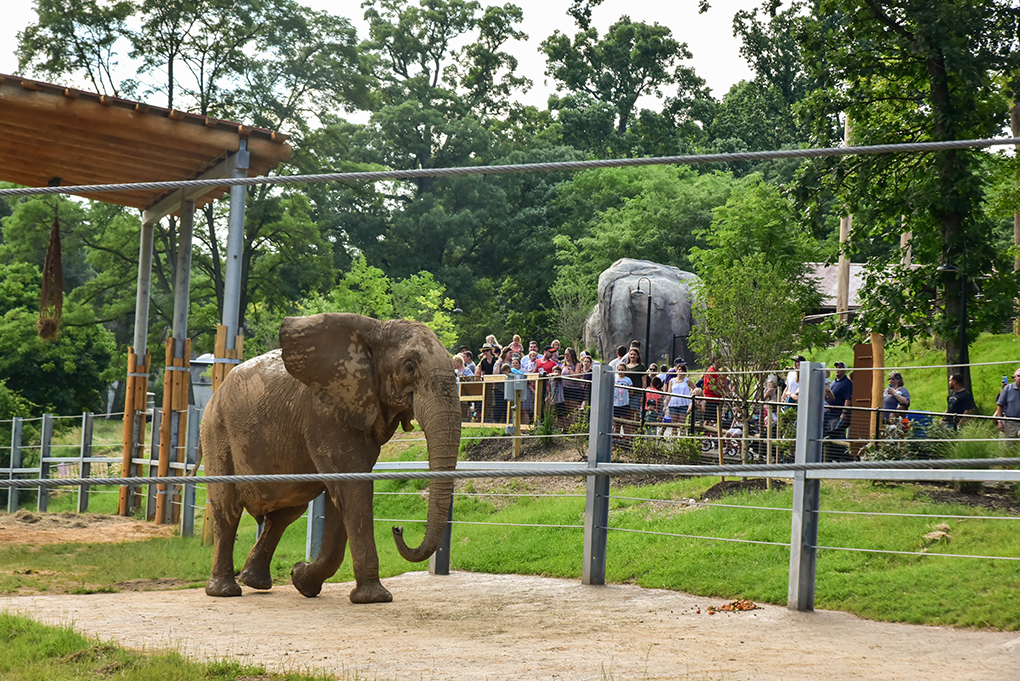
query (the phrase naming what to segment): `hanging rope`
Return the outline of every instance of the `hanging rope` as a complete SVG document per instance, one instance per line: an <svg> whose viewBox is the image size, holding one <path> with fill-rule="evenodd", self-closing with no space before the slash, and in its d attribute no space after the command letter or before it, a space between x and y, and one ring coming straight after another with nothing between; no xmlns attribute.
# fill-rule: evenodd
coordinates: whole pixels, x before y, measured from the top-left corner
<svg viewBox="0 0 1020 681"><path fill-rule="evenodd" d="M57 338L62 314L63 277L62 268L60 230L57 205L54 205L54 214L49 243L44 264L39 309L39 319L36 326L39 337L45 340L53 340Z"/></svg>

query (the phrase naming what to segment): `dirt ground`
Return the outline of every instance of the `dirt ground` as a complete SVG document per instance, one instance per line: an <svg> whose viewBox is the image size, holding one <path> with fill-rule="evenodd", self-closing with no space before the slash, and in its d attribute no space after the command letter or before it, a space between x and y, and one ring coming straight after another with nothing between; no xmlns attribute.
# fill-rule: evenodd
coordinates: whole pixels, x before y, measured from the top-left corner
<svg viewBox="0 0 1020 681"><path fill-rule="evenodd" d="M136 649L174 649L198 658L231 658L280 671L320 671L352 679L405 680L546 679L550 680L701 679L992 679L1016 678L1020 654L1020 635L869 622L841 612L796 613L773 605L746 612L707 614L718 601L675 592L621 585L590 587L573 580L457 572L447 577L414 572L385 580L395 599L390 604L352 605L346 597L353 584L328 584L319 598L305 599L288 584L263 593L246 589L242 598L212 599L199 590L134 592L80 596L35 596L0 598L0 610L24 614L49 624L70 623L80 631Z"/></svg>
<svg viewBox="0 0 1020 681"><path fill-rule="evenodd" d="M724 601L665 590L645 589L631 585L583 586L578 580L456 572L448 577L411 572L383 581L395 596L392 604L352 605L346 596L354 584L327 584L319 597L307 600L288 584L261 593L245 588L242 598L216 599L169 579L117 585L121 592L84 595L31 595L0 597L0 610L25 615L48 624L69 624L82 632L138 650L173 649L198 659L234 659L280 671L326 672L344 680L398 681L538 679L549 680L704 679L708 680L853 678L891 680L940 679L1020 679L1020 634L879 623L832 611L799 613L769 604L750 611L709 613ZM0 514L0 541L21 543L129 541L170 534L171 528L93 514L38 514L22 511L15 515Z"/></svg>
<svg viewBox="0 0 1020 681"><path fill-rule="evenodd" d="M156 525L127 518L90 513L79 514L73 512L51 513L34 513L23 509L14 514L0 514L0 544L109 543L144 540L149 538L172 536L175 528L168 525Z"/></svg>

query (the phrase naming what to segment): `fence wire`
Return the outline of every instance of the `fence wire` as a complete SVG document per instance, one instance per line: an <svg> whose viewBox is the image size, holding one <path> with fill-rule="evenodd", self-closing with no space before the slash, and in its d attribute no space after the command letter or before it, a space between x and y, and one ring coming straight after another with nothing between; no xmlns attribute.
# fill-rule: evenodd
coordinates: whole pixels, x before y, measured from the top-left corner
<svg viewBox="0 0 1020 681"><path fill-rule="evenodd" d="M705 163L725 163L800 158L813 158L896 153L927 152L953 149L984 148L995 146L1020 144L1020 138L995 138L991 139L961 140L804 149L798 149L636 158L463 167L275 176L266 176L90 185L18 188L0 190L0 196L19 196L61 194L83 194L148 190L172 190L193 187L219 187L265 185L289 185L319 182L365 182L473 175L493 175L557 171L574 171L597 168L630 167L671 164L690 165Z"/></svg>

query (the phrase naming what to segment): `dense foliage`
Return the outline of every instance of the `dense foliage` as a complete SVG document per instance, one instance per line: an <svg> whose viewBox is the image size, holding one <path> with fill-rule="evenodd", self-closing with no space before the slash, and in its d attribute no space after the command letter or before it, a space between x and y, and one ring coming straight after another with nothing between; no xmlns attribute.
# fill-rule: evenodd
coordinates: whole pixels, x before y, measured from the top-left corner
<svg viewBox="0 0 1020 681"><path fill-rule="evenodd" d="M608 11L596 0L577 0L569 10L578 31L545 36L546 73L558 89L544 110L519 104L518 95L530 86L513 55L524 13L512 3L490 6L474 0L369 0L362 5L368 33L358 35L350 20L285 0L218 2L207 0L139 1L37 0L37 20L21 32L17 52L24 75L284 131L292 136L295 157L277 173L312 173L391 168L431 168L838 144L849 116L852 144L994 136L1006 126L1020 87L1015 2L840 0L786 3L773 0L733 16L733 28L754 76L715 98L697 72L698 56L670 27L619 17L602 33L590 21ZM287 314L329 309L418 318L435 327L447 344L477 346L484 337L578 338L601 271L623 256L688 268L717 283L734 267L751 263L789 283L798 310L818 305L805 263L836 260L839 216L854 213L854 229L843 252L870 265L857 326L844 335L875 329L908 338L936 335L946 343L951 361L963 354L957 342L964 296L971 337L1013 316L1017 289L1009 224L1020 203L1015 162L982 152L961 151L922 155L887 155L808 163L790 161L446 178L372 184L325 183L249 188L242 263L242 322L248 355L273 346L277 321ZM2 338L0 401L5 412L93 408L131 340L139 215L116 206L48 197L0 201ZM210 351L223 300L226 208L211 204L196 220L190 319L194 351ZM32 339L38 281L54 211L60 220L64 249L65 320L58 342ZM149 343L156 349L171 322L178 224L170 217L157 226ZM912 233L910 266L898 245L904 231Z"/></svg>

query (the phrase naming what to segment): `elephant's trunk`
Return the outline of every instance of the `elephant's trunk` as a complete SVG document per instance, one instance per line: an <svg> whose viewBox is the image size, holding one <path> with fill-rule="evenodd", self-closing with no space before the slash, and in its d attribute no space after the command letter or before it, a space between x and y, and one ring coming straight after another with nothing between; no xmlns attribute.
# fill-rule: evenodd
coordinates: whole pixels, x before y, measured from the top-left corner
<svg viewBox="0 0 1020 681"><path fill-rule="evenodd" d="M415 392L414 405L415 418L423 428L428 448L430 470L452 470L456 468L461 428L461 416L457 386L451 371L446 369L433 373L428 382ZM404 541L401 528L393 527L393 534L397 549L403 558L414 563L428 559L439 547L448 520L453 491L454 481L432 479L429 485L429 500L425 533L422 543L416 548L409 548Z"/></svg>

